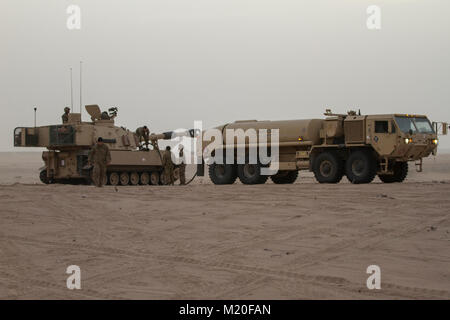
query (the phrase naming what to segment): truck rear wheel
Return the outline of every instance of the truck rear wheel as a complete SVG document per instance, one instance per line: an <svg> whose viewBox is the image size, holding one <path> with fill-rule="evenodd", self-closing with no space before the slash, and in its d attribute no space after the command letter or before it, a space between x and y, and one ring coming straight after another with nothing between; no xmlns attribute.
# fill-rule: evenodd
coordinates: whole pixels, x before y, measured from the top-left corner
<svg viewBox="0 0 450 320"><path fill-rule="evenodd" d="M392 175L383 175L379 174L378 176L382 182L387 183L403 182L405 179L408 173L408 163L406 162L397 162L394 164L393 171L394 171Z"/></svg>
<svg viewBox="0 0 450 320"><path fill-rule="evenodd" d="M335 153L331 152L323 152L316 157L313 164L313 170L316 180L320 183L339 183L343 176L343 163L339 157Z"/></svg>
<svg viewBox="0 0 450 320"><path fill-rule="evenodd" d="M272 176L271 175L271 180L276 184L291 184L295 182L298 176L298 171L296 170L294 171L280 171L276 174Z"/></svg>
<svg viewBox="0 0 450 320"><path fill-rule="evenodd" d="M130 180L129 174L126 172L122 172L120 175L120 184L124 186L129 184Z"/></svg>
<svg viewBox="0 0 450 320"><path fill-rule="evenodd" d="M212 182L217 185L229 184L233 184L235 181L237 177L237 173L236 166L231 164L217 164L215 163L209 166L209 176Z"/></svg>
<svg viewBox="0 0 450 320"><path fill-rule="evenodd" d="M117 186L119 184L120 180L119 174L116 172L112 172L108 174L108 180L109 184L113 186Z"/></svg>
<svg viewBox="0 0 450 320"><path fill-rule="evenodd" d="M373 156L367 151L360 150L352 153L349 157L346 162L346 174L349 181L354 184L369 183L373 180L376 175L377 168L376 167L376 162Z"/></svg>
<svg viewBox="0 0 450 320"><path fill-rule="evenodd" d="M140 175L140 179L139 183L142 185L148 185L150 181L150 176L148 172L142 172Z"/></svg>
<svg viewBox="0 0 450 320"><path fill-rule="evenodd" d="M237 172L238 170L238 176L240 180L243 184L264 184L267 180L269 176L261 174L261 165L257 164L239 164L238 167Z"/></svg>

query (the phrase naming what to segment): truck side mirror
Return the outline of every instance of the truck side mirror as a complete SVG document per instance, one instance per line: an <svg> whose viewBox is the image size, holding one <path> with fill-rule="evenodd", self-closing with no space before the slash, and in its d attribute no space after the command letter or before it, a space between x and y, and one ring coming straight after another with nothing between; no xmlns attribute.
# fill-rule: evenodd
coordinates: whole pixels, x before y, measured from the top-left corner
<svg viewBox="0 0 450 320"><path fill-rule="evenodd" d="M448 123L443 123L442 126L442 135L446 135L448 134L448 130L449 128Z"/></svg>

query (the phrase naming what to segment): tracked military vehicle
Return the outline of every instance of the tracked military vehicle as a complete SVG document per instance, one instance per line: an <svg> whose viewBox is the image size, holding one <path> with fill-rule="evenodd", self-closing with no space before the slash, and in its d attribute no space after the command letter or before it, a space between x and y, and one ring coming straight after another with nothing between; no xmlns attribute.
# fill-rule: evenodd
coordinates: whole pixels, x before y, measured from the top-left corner
<svg viewBox="0 0 450 320"><path fill-rule="evenodd" d="M227 135L230 129L247 131L252 128L258 132L263 129L268 131L279 129L279 141L268 142L268 146L275 143L279 148L278 172L270 177L275 184L295 183L299 170L308 170L313 172L317 181L321 183L338 183L345 175L351 183L370 183L377 175L384 183L401 182L407 177L409 161L415 162L417 171L422 171L422 158L436 153L438 144L437 123L431 123L425 115L396 114L378 115L360 115L353 111L346 114L334 114L327 109L325 119L274 121L238 121L218 127L222 134L223 139L219 148L214 149L211 154L234 148L234 161L222 163L217 161L209 165L209 176L214 184L233 184L238 177L243 184L258 184L265 183L269 176L261 174L262 163L238 163L236 157L238 148L244 148L247 155L250 147L259 147L258 142L252 146L247 142L243 145L227 144ZM443 134L447 134L448 124L440 123L443 129ZM203 165L199 165L197 175L202 175L204 170ZM213 142L203 141L203 150Z"/></svg>
<svg viewBox="0 0 450 320"><path fill-rule="evenodd" d="M162 163L162 154L159 150L157 141L161 139L167 140L173 138L175 134L171 132L149 135L153 146L153 151L140 147L140 142L135 133L125 128L116 126L114 119L117 115L117 109L114 108L102 113L97 105L87 105L86 110L91 117L92 122L81 122L81 113L70 113L66 122L62 124L36 127L19 127L14 130L14 147L44 147L48 149L41 154L45 165L40 169L40 180L44 183L67 183L71 184L86 183L91 183L92 168L88 164L89 151L96 142L98 137L102 137L105 144L109 147L111 155L111 162L107 167L107 185L151 185L165 184ZM175 170L175 179L178 179L177 170ZM186 134L193 134L192 130Z"/></svg>

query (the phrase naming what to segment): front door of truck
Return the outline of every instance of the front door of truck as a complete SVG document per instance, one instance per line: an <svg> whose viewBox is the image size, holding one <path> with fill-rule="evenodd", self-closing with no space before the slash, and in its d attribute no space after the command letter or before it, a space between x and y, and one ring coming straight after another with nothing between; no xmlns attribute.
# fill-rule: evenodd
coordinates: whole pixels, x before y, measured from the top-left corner
<svg viewBox="0 0 450 320"><path fill-rule="evenodd" d="M397 137L396 128L394 123L392 119L375 119L368 122L372 133L371 138L372 145L377 152L381 156L385 156L389 155L394 151L396 143Z"/></svg>

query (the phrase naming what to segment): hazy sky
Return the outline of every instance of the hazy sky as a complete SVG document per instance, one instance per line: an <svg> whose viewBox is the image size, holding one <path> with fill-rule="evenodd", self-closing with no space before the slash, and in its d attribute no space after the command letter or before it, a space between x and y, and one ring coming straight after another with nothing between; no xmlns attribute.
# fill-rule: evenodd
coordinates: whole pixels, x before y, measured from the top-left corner
<svg viewBox="0 0 450 320"><path fill-rule="evenodd" d="M363 113L425 113L434 121L450 121L450 0L444 0L140 0L0 0L0 104L1 110L0 151L14 150L12 135L15 126L33 126L33 106L38 106L38 125L59 124L64 107L70 105L69 67L74 67L74 112L79 109L79 61L83 60L83 104L98 104L103 108L119 106L118 124L133 129L144 124L149 125L152 132L166 131L182 127L193 127L193 120L203 120L206 128L240 119L290 119L322 117L323 109L331 107L338 112L360 108ZM367 15L366 10L369 5L378 5L381 9L381 30L369 30L366 25ZM66 26L68 15L65 10L73 3L81 8L81 30L69 30ZM440 145L445 148L450 148L450 137L443 137Z"/></svg>

